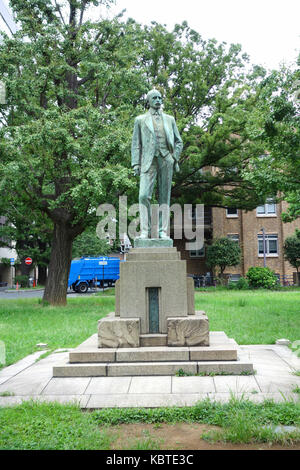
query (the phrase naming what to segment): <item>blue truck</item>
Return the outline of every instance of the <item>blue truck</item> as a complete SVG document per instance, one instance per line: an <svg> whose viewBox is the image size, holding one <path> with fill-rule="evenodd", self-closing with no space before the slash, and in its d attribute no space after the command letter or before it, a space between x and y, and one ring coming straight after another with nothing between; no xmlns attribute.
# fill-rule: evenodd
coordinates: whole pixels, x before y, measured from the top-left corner
<svg viewBox="0 0 300 470"><path fill-rule="evenodd" d="M73 260L71 264L68 283L68 288L72 288L75 292L82 293L86 293L90 287L103 287L106 285L111 287L119 277L120 273L120 259L115 257L84 257L78 260Z"/></svg>

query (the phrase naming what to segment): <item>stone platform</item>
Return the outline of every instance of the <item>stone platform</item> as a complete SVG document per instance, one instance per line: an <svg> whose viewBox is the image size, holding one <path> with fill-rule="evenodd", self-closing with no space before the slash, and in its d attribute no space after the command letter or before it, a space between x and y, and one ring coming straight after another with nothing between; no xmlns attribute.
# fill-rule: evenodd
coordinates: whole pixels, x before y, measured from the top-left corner
<svg viewBox="0 0 300 470"><path fill-rule="evenodd" d="M174 375L179 371L195 375L199 373L207 374L211 373L237 375L253 373L253 363L239 359L239 347L233 339L229 339L224 332L210 332L210 346L182 347L170 347L164 346L129 348L99 348L97 334L92 336L78 347L69 353L69 360L64 364L53 367L53 377L102 377L131 376L151 376Z"/></svg>

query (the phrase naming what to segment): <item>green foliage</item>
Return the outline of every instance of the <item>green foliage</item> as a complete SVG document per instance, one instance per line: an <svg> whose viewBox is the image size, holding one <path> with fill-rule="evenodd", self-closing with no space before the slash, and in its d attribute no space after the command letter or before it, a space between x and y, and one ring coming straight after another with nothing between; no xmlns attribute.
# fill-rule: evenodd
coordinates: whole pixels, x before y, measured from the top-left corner
<svg viewBox="0 0 300 470"><path fill-rule="evenodd" d="M69 299L66 307L54 307L41 299L36 299L1 300L0 310L1 340L5 342L6 348L6 365L9 365L36 351L36 344L41 342L48 344L49 350L54 350L60 348L73 348L77 346L94 333L98 320L112 311L114 311L114 298L103 295L95 297Z"/></svg>
<svg viewBox="0 0 300 470"><path fill-rule="evenodd" d="M126 423L155 423L198 422L213 424L219 426L227 426L236 412L244 412L247 417L261 424L265 424L300 425L300 405L293 402L276 403L272 401L267 401L257 404L247 400L239 400L232 397L228 403L214 402L209 399L198 402L195 406L178 408L179 407L145 409L143 408L137 408L117 409L119 408L97 410L92 413L93 419L101 425L106 424L116 425Z"/></svg>
<svg viewBox="0 0 300 470"><path fill-rule="evenodd" d="M143 27L132 20L124 22L121 15L110 20L87 21L88 8L102 4L108 5L110 1L81 0L64 4L60 1L12 0L11 4L21 27L11 39L4 34L0 49L0 75L6 84L7 104L0 107L2 126L0 130L0 189L3 197L3 208L11 221L19 220L13 238L24 241L40 238L44 245L42 262L48 264L50 243L52 247L49 277L56 290L65 285L64 278L70 261L65 253L71 251L49 241L49 236L65 232L70 243L95 221L97 205L108 202L117 206L118 196L127 194L129 203L137 201L138 186L130 168L130 147L134 118L144 110L144 97L149 88L155 86L163 91L165 98L165 111L174 115L184 141L184 149L180 160L181 170L174 178L172 197L177 202L200 202L220 206L231 206L252 209L261 202L262 196L257 194L255 183L247 180L245 185L243 173L251 156L263 154L266 143L258 139L253 129L260 128L261 120L259 112L266 100L260 85L267 73L261 67L253 67L249 72L248 61L238 44L228 46L213 39L205 40L185 22L170 32L163 26L156 23ZM20 214L26 215L37 230L33 234L28 223L25 231L34 237L21 237L25 221L20 221ZM38 243L23 247L21 242L19 250L31 248L34 252L29 253L34 260L40 248ZM52 275L58 258L65 264L62 274Z"/></svg>
<svg viewBox="0 0 300 470"><path fill-rule="evenodd" d="M21 450L102 450L109 449L113 439L108 433L106 429L100 429L90 415L82 413L79 406L74 404L66 405L62 405L58 403L39 403L32 401L28 401L17 407L0 409L1 429L0 448L10 450L18 449Z"/></svg>
<svg viewBox="0 0 300 470"><path fill-rule="evenodd" d="M227 266L235 266L239 264L241 260L241 251L239 245L235 242L226 237L222 237L213 241L212 245L208 246L206 252L206 263L210 268L220 267L220 275L221 277Z"/></svg>
<svg viewBox="0 0 300 470"><path fill-rule="evenodd" d="M14 279L16 285L17 281L19 285L20 286L24 288L29 286L29 276L27 275L16 275Z"/></svg>
<svg viewBox="0 0 300 470"><path fill-rule="evenodd" d="M279 71L274 71L260 83L262 101L257 102L257 119L249 123L249 130L257 143L264 142L264 152L252 156L249 167L245 167L243 175L250 183L255 185L257 191L262 197L278 195L290 204L287 211L281 215L285 223L294 220L300 216L300 193L299 189L300 167L300 100L295 98L299 91L300 68L290 68L282 67Z"/></svg>
<svg viewBox="0 0 300 470"><path fill-rule="evenodd" d="M147 423L152 424L167 423L174 424L183 422L192 423L202 423L222 427L224 432L218 436L210 434L207 438L217 440L236 442L275 442L282 443L299 441L299 431L292 434L276 434L273 430L273 426L280 425L300 425L300 410L299 403L290 402L276 403L272 401L265 401L261 403L254 403L249 400L232 397L228 403L215 402L209 399L204 400L191 407L139 408L109 408L83 413L77 405L65 405L57 403L40 403L32 401L25 402L20 405L0 409L0 416L2 427L0 442L1 449L40 450L47 449L56 450L109 450L115 438L115 425L137 423ZM132 442L130 448L139 450L143 449L150 450L159 448L161 442L151 436L148 431L143 431L141 439Z"/></svg>
<svg viewBox="0 0 300 470"><path fill-rule="evenodd" d="M10 266L11 264L11 263L9 258L1 258L0 263L6 266Z"/></svg>
<svg viewBox="0 0 300 470"><path fill-rule="evenodd" d="M274 344L278 338L287 338L292 342L299 339L300 322L299 309L299 288L295 291L260 289L252 289L240 291L224 289L220 290L212 288L211 291L203 292L195 295L195 308L205 310L210 322L210 327L212 331L224 331L228 337L233 338L240 344Z"/></svg>
<svg viewBox="0 0 300 470"><path fill-rule="evenodd" d="M274 272L270 268L266 267L251 267L248 271L246 276L249 282L249 286L252 288L260 288L271 289L275 287L277 283L277 278Z"/></svg>
<svg viewBox="0 0 300 470"><path fill-rule="evenodd" d="M97 236L95 229L87 229L84 233L77 237L73 244L72 255L73 258L79 258L83 256L102 256L106 255L111 252L111 248L109 244L106 240L100 240Z"/></svg>
<svg viewBox="0 0 300 470"><path fill-rule="evenodd" d="M292 266L296 268L297 272L298 272L300 265L300 230L296 230L296 231L295 235L287 238L286 239L283 246L284 250L285 258Z"/></svg>
<svg viewBox="0 0 300 470"><path fill-rule="evenodd" d="M240 290L249 289L249 283L247 279L243 277L240 277L238 281L235 282L231 281L228 283L227 288L230 289L236 289Z"/></svg>

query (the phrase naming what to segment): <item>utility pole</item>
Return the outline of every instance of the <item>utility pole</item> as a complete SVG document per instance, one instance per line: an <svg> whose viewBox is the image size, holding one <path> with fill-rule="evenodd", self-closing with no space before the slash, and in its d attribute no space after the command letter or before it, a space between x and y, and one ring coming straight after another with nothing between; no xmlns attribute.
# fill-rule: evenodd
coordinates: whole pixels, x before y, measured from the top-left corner
<svg viewBox="0 0 300 470"><path fill-rule="evenodd" d="M264 263L264 267L266 267L266 253L265 238L265 230L263 227L261 230L263 234L263 249Z"/></svg>

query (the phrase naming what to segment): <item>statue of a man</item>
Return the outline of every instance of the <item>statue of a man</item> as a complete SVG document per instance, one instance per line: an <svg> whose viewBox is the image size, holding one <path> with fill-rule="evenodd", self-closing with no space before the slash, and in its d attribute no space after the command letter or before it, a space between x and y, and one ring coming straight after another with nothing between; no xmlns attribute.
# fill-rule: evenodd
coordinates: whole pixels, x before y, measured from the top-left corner
<svg viewBox="0 0 300 470"><path fill-rule="evenodd" d="M178 161L183 148L183 144L176 125L174 117L166 114L161 111L162 101L161 93L157 90L153 89L147 94L147 100L150 110L145 114L138 116L135 121L132 143L132 166L136 175L140 175L140 188L139 193L141 238L151 238L151 201L154 185L157 179L158 186L159 205L169 209L170 203L171 186L174 166L176 171L179 171ZM162 210L159 214L159 238L168 239L169 210Z"/></svg>

